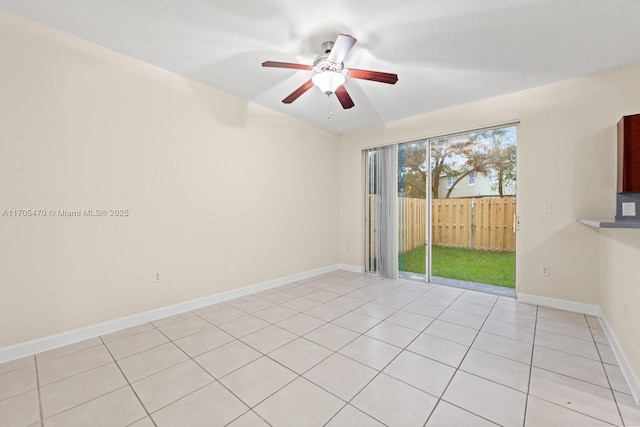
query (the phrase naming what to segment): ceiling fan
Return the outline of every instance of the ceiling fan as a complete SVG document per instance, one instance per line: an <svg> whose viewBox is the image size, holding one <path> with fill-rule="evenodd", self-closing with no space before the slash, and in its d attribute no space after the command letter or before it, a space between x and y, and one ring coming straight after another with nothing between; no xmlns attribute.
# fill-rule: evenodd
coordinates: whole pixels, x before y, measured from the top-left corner
<svg viewBox="0 0 640 427"><path fill-rule="evenodd" d="M343 61L357 40L349 35L339 34L334 42L329 41L322 44L323 53L316 57L312 65L271 61L262 62L263 67L287 68L299 70L310 70L315 72L314 76L281 101L286 104L290 104L315 85L328 96L334 93L344 109L349 109L355 105L344 85L346 77L390 84L395 84L398 79L397 74L350 68L345 68Z"/></svg>

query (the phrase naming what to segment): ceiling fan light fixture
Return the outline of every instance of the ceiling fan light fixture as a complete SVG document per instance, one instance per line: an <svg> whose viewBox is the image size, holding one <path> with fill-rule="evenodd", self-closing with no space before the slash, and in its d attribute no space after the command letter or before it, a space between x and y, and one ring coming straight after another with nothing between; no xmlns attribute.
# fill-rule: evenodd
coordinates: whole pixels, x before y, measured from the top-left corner
<svg viewBox="0 0 640 427"><path fill-rule="evenodd" d="M330 71L323 71L314 75L312 79L313 84L318 87L321 91L327 95L330 95L336 91L338 87L344 84L345 80L345 76L341 73Z"/></svg>
<svg viewBox="0 0 640 427"><path fill-rule="evenodd" d="M396 74L361 69L345 68L343 61L357 40L352 36L344 34L339 34L334 42L325 42L322 46L324 52L316 57L312 65L273 61L266 61L262 63L263 67L285 68L309 71L314 71L314 75L281 101L285 104L290 104L316 85L325 95L335 94L343 109L349 109L355 106L344 84L347 77L355 79L366 80L390 84L394 84L399 80Z"/></svg>

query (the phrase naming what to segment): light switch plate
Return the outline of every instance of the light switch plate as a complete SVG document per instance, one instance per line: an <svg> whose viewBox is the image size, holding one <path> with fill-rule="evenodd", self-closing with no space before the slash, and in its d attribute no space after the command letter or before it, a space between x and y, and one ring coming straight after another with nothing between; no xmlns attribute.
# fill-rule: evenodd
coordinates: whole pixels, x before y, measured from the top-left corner
<svg viewBox="0 0 640 427"><path fill-rule="evenodd" d="M623 202L622 205L622 216L636 216L636 203L634 202Z"/></svg>

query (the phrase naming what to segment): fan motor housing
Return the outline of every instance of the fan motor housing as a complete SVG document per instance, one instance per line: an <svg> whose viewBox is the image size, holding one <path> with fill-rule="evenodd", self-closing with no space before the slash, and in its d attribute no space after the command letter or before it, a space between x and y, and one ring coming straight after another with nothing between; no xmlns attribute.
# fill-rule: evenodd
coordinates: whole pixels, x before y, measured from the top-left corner
<svg viewBox="0 0 640 427"><path fill-rule="evenodd" d="M317 57L314 61L313 65L313 69L318 72L329 71L341 73L344 67L343 63L336 64L331 62L327 60L328 54L324 54Z"/></svg>
<svg viewBox="0 0 640 427"><path fill-rule="evenodd" d="M324 53L317 56L313 63L313 69L317 72L330 71L340 73L344 70L344 63L333 63L328 60L329 55L334 45L334 41L328 41L322 44L322 46Z"/></svg>
<svg viewBox="0 0 640 427"><path fill-rule="evenodd" d="M325 54L326 54L330 53L334 45L334 42L332 41L327 41L322 44L322 49Z"/></svg>

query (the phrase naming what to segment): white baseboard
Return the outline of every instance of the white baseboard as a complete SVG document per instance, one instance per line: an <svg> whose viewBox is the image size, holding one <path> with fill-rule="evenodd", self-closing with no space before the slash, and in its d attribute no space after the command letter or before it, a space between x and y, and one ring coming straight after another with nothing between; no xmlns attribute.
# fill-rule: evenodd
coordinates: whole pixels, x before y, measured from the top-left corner
<svg viewBox="0 0 640 427"><path fill-rule="evenodd" d="M577 302L553 298L527 294L517 292L517 301L535 305L539 305L558 309L575 312L596 316L598 315L599 308L597 305L581 303Z"/></svg>
<svg viewBox="0 0 640 427"><path fill-rule="evenodd" d="M338 270L357 272L363 272L361 267L344 264L335 264L324 267L284 277L279 278L185 302L98 324L6 347L0 349L0 363L9 361L103 335L120 330L199 308L214 304L301 280Z"/></svg>
<svg viewBox="0 0 640 427"><path fill-rule="evenodd" d="M640 405L640 382L634 373L622 348L619 344L613 331L600 308L598 308L598 317L611 346L613 352L630 389L636 404Z"/></svg>
<svg viewBox="0 0 640 427"><path fill-rule="evenodd" d="M346 264L337 264L337 269L343 270L356 273L364 273L364 266L358 266Z"/></svg>

